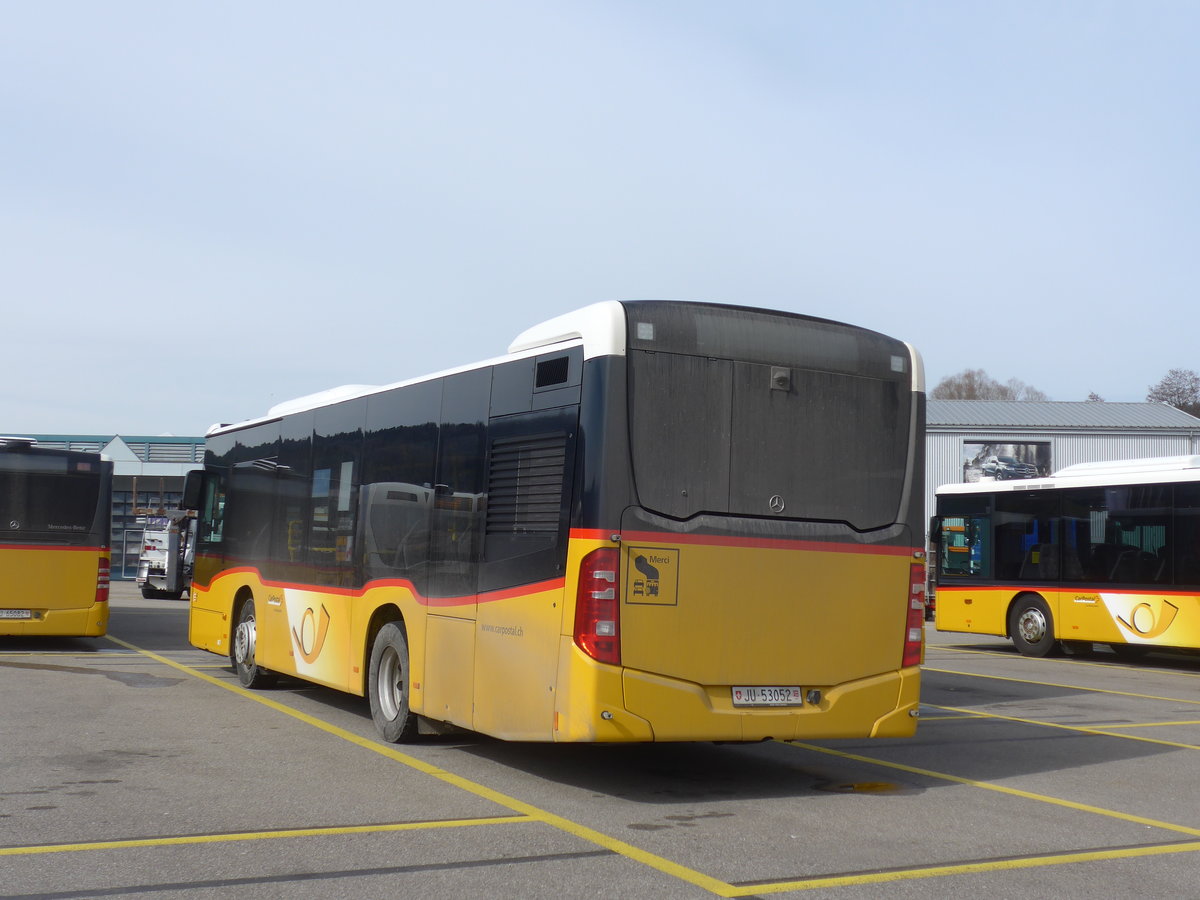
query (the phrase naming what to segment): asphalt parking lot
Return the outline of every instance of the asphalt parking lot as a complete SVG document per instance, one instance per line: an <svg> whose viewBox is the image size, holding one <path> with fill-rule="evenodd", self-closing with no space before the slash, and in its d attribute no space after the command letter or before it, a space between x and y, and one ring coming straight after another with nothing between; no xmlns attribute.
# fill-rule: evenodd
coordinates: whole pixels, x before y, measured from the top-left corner
<svg viewBox="0 0 1200 900"><path fill-rule="evenodd" d="M921 726L910 741L603 746L508 744L468 734L397 747L378 742L364 701L291 680L261 693L244 691L222 659L187 646L185 601L146 601L127 583L117 583L108 638L0 641L0 897L520 897L957 897L974 891L994 897L1195 896L1200 830L1194 787L1200 780L1200 655L1154 655L1130 664L1105 651L1039 660L1019 657L1005 641L929 631Z"/></svg>

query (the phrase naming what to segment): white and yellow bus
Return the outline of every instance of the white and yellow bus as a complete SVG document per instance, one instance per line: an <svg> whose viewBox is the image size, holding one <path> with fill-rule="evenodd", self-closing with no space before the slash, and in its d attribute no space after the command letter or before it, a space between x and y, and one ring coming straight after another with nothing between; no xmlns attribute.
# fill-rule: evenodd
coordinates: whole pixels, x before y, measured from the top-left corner
<svg viewBox="0 0 1200 900"><path fill-rule="evenodd" d="M936 622L938 630L1007 636L1024 655L1044 656L1066 643L1106 643L1121 655L1134 656L1155 648L1200 648L1200 457L1171 457L1075 465L1039 480L946 485L937 490L937 514L930 530L937 559Z"/></svg>
<svg viewBox="0 0 1200 900"><path fill-rule="evenodd" d="M0 636L97 636L105 634L108 621L112 479L113 463L99 454L42 447L29 438L0 438Z"/></svg>
<svg viewBox="0 0 1200 900"><path fill-rule="evenodd" d="M924 601L922 496L924 399L920 358L909 345L861 328L788 313L700 303L644 301L599 303L519 334L506 356L388 387L340 389L281 405L259 420L215 428L208 434L205 467L188 485L188 503L200 517L189 628L193 645L229 656L243 684L252 687L283 673L367 697L380 735L393 742L452 726L508 739L536 741L659 741L911 735L916 726Z"/></svg>

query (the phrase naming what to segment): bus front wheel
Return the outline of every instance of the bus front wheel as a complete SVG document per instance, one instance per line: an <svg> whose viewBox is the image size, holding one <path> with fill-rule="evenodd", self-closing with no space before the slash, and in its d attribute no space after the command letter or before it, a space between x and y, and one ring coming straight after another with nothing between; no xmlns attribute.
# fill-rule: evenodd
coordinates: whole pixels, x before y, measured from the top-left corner
<svg viewBox="0 0 1200 900"><path fill-rule="evenodd" d="M239 609L230 654L230 658L241 685L250 688L266 687L275 682L276 676L257 664L255 660L257 637L255 610L253 599L247 599Z"/></svg>
<svg viewBox="0 0 1200 900"><path fill-rule="evenodd" d="M403 628L398 622L389 622L382 626L373 643L368 673L368 691L372 717L377 729L384 740L393 743L412 741L417 733L417 716L409 710L409 657L406 636Z"/></svg>
<svg viewBox="0 0 1200 900"><path fill-rule="evenodd" d="M1047 604L1040 597L1028 595L1018 599L1014 605L1010 615L1009 630L1010 636L1017 650L1024 655L1034 657L1044 657L1054 649L1057 643L1054 637L1053 619Z"/></svg>

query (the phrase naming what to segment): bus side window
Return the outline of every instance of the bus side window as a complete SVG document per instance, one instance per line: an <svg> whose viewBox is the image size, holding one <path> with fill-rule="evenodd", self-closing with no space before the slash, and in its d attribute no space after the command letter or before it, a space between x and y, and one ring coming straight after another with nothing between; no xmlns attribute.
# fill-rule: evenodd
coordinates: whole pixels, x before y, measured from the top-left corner
<svg viewBox="0 0 1200 900"><path fill-rule="evenodd" d="M939 573L948 576L977 576L985 574L990 566L990 548L988 518L982 516L948 517L942 520Z"/></svg>
<svg viewBox="0 0 1200 900"><path fill-rule="evenodd" d="M205 477L198 524L198 542L207 545L220 545L223 541L225 497L224 477L213 473Z"/></svg>

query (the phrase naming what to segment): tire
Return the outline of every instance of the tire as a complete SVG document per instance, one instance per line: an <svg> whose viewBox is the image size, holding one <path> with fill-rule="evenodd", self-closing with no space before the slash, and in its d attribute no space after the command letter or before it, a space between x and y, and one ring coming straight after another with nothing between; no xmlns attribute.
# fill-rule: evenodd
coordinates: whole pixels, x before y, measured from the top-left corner
<svg viewBox="0 0 1200 900"><path fill-rule="evenodd" d="M417 736L417 716L410 711L408 702L410 681L409 658L406 635L401 622L388 622L380 629L373 642L368 672L368 692L372 717L380 736L389 743L411 742Z"/></svg>
<svg viewBox="0 0 1200 900"><path fill-rule="evenodd" d="M262 688L275 683L278 676L255 663L257 635L254 599L247 599L239 610L230 649L230 660L242 685L248 688Z"/></svg>
<svg viewBox="0 0 1200 900"><path fill-rule="evenodd" d="M1023 655L1033 657L1045 657L1056 648L1057 642L1054 636L1053 618L1047 605L1041 597L1034 595L1024 595L1017 600L1011 610L1009 622L1009 634L1017 650Z"/></svg>

